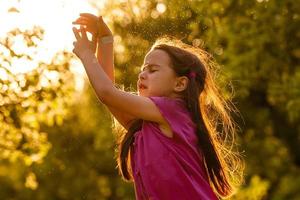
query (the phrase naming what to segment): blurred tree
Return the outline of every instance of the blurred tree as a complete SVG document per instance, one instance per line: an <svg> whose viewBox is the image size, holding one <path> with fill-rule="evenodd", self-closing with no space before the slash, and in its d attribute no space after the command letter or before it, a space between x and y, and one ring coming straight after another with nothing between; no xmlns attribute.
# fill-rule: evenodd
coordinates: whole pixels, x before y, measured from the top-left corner
<svg viewBox="0 0 300 200"><path fill-rule="evenodd" d="M23 32L17 29L8 33L6 38L1 39L1 100L0 115L3 120L0 124L1 129L0 168L0 199L114 199L130 199L135 194L131 184L123 182L119 176L114 158L114 138L111 132L111 117L95 96L91 87L86 88L81 92L75 93L74 75L70 70L73 55L67 52L60 52L48 63L38 60L36 68L24 73L12 73L16 67L12 60L24 59L24 66L28 60L33 62L40 58L33 53L38 49L38 44L43 38L43 30L36 26L33 30L27 30ZM20 52L18 46L24 45L24 52ZM22 40L16 45L17 38Z"/></svg>
<svg viewBox="0 0 300 200"><path fill-rule="evenodd" d="M245 151L247 164L246 171L246 185L231 199L300 199L300 192L296 188L300 181L295 178L300 176L300 151L298 147L300 143L300 105L300 79L299 74L300 42L299 21L300 3L290 0L283 1L269 0L232 0L220 1L212 0L200 1L162 0L156 1L134 0L126 1L109 1L100 14L108 17L116 36L116 62L118 70L117 80L129 88L137 79L137 74L145 54L156 38L162 35L171 35L181 39L185 42L205 49L212 54L221 65L217 82L223 86L225 96L230 96L232 85L235 93L234 101L244 117L243 121L237 119L243 131L238 138L240 149Z"/></svg>
<svg viewBox="0 0 300 200"><path fill-rule="evenodd" d="M132 90L136 89L137 74L147 51L158 36L167 34L180 38L185 42L205 49L212 54L220 64L218 81L224 89L224 95L230 98L232 86L235 92L234 101L245 119L237 119L242 130L237 139L240 148L246 154L246 183L231 200L289 199L295 200L300 198L299 186L300 182L300 151L298 147L300 143L300 107L299 34L299 2L290 0L226 0L222 1L210 0L202 1L184 0L112 0L107 2L105 8L99 12L110 21L115 35L115 50L117 82ZM114 136L111 132L112 119L106 109L97 99L87 81L83 92L74 93L74 76L69 70L72 54L65 52L59 52L50 63L37 62L37 68L24 74L14 74L10 69L14 68L13 60L33 60L38 41L42 40L43 31L39 28L24 32L16 30L9 33L6 38L0 39L0 138L0 199L134 199L133 185L123 182L117 172L114 157ZM21 38L26 50L20 52L13 43ZM98 1L91 1L96 7Z"/></svg>
<svg viewBox="0 0 300 200"><path fill-rule="evenodd" d="M51 127L55 124L62 125L63 119L67 114L67 108L71 101L71 95L74 90L74 80L73 75L69 69L69 61L72 56L70 53L64 52L57 53L50 64L42 61L38 60L37 47L39 43L43 38L43 30L39 27L35 27L31 30L21 31L17 29L10 31L5 38L1 38L0 43L0 128L0 165L3 169L0 176L5 176L17 180L18 173L23 170L18 171L10 170L8 166L23 163L28 170L35 163L41 163L51 147L47 137L47 133L40 130L40 125L44 123ZM25 181L19 179L19 181L24 182L26 187L34 189L37 187L35 181L36 177L31 171L26 172L27 177ZM16 73L17 64L21 62L24 68L30 65L37 66L34 69L24 73L20 72Z"/></svg>
<svg viewBox="0 0 300 200"><path fill-rule="evenodd" d="M114 159L114 136L111 129L111 118L105 107L99 102L92 89L89 85L87 79L86 86L83 91L75 94L74 97L77 101L69 108L71 112L65 120L62 126L55 125L51 127L44 123L41 127L42 130L48 133L48 140L51 144L51 148L41 164L31 166L31 170L36 176L38 187L34 190L30 190L20 184L16 186L17 180L0 179L0 184L6 187L0 190L0 197L8 197L14 199L22 199L26 200L33 199L39 200L64 199L72 199L76 200L83 199L109 199L113 200L120 199L128 200L133 198L134 192L132 185L122 181L116 167L116 163ZM24 171L25 165L14 166L14 169L9 171Z"/></svg>

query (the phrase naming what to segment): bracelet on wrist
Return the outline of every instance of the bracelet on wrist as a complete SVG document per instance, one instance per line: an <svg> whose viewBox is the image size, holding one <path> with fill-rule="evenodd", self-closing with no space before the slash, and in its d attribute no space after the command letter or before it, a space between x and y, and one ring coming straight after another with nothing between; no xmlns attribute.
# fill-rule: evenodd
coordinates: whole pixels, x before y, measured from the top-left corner
<svg viewBox="0 0 300 200"><path fill-rule="evenodd" d="M104 44L113 43L114 41L114 39L112 35L108 35L110 36L99 37L99 43Z"/></svg>

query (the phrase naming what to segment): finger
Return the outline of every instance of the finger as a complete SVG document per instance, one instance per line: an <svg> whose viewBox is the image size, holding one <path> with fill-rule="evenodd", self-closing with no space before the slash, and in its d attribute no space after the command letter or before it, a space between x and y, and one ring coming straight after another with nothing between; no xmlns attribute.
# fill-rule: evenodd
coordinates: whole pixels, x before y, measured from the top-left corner
<svg viewBox="0 0 300 200"><path fill-rule="evenodd" d="M77 53L75 49L73 49L72 51L76 56L76 52Z"/></svg>
<svg viewBox="0 0 300 200"><path fill-rule="evenodd" d="M97 19L98 17L92 14L88 13L80 13L80 16L94 19Z"/></svg>
<svg viewBox="0 0 300 200"><path fill-rule="evenodd" d="M98 38L97 37L96 35L92 35L92 42L95 42L96 43Z"/></svg>
<svg viewBox="0 0 300 200"><path fill-rule="evenodd" d="M73 24L77 24L80 25L78 24L86 25L90 24L90 22L86 20L82 19L79 19L71 23Z"/></svg>
<svg viewBox="0 0 300 200"><path fill-rule="evenodd" d="M78 31L74 26L72 29L76 39L77 39L77 41L81 39L81 37L78 32Z"/></svg>
<svg viewBox="0 0 300 200"><path fill-rule="evenodd" d="M83 39L84 39L88 40L85 28L82 26L81 25L80 30L82 38Z"/></svg>
<svg viewBox="0 0 300 200"><path fill-rule="evenodd" d="M93 50L95 53L97 46L97 36L96 35L92 35L92 38Z"/></svg>
<svg viewBox="0 0 300 200"><path fill-rule="evenodd" d="M82 16L78 18L74 21L82 20L89 21L93 21L93 19L86 17L85 17Z"/></svg>
<svg viewBox="0 0 300 200"><path fill-rule="evenodd" d="M87 24L74 22L71 24L76 25L80 25L85 27L86 32L88 32L94 35L95 34L97 33L97 29L94 29L96 28L91 25L92 24Z"/></svg>

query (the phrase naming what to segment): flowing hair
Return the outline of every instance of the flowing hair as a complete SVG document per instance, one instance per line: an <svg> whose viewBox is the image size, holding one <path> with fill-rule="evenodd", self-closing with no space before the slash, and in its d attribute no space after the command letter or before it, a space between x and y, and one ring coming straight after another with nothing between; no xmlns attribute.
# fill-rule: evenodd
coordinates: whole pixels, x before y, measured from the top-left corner
<svg viewBox="0 0 300 200"><path fill-rule="evenodd" d="M215 82L218 66L211 55L202 49L184 43L180 40L164 36L156 40L150 51L158 49L164 51L169 55L171 62L171 67L175 72L177 76L185 76L189 77L189 82L186 89L181 93L197 127L198 147L203 152L205 168L209 176L210 184L217 195L223 198L227 198L233 195L244 181L243 176L244 162L239 151L237 150L234 136L237 131L237 125L230 116L230 112L239 113L239 112L230 99L226 100ZM126 133L119 136L117 143L117 161L119 170L122 176L125 181L132 181L132 176L130 158L130 151L134 138L134 134L141 129L143 120L137 119L130 123L130 127ZM190 72L196 74L195 78L188 76Z"/></svg>

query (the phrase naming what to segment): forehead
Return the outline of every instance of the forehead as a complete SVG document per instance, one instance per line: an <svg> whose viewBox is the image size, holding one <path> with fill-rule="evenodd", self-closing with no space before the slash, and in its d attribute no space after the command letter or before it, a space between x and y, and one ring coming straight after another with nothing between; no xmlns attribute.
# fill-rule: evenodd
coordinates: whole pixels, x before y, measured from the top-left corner
<svg viewBox="0 0 300 200"><path fill-rule="evenodd" d="M157 64L161 66L168 66L170 62L170 59L168 54L164 51L159 49L155 49L147 53L146 57L145 55L144 63L145 65L148 64Z"/></svg>

